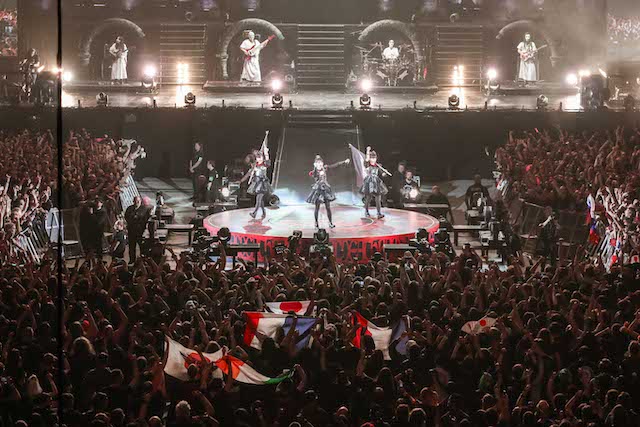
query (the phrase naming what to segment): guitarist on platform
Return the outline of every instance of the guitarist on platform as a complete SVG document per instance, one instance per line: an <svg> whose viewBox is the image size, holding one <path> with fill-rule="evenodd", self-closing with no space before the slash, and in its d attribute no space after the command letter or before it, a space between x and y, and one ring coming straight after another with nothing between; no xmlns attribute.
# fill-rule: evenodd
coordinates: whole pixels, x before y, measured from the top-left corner
<svg viewBox="0 0 640 427"><path fill-rule="evenodd" d="M518 73L518 81L523 81L525 85L538 81L538 70L537 49L535 44L532 40L531 33L526 33L524 37L524 41L520 42L517 47L517 51L520 57Z"/></svg>
<svg viewBox="0 0 640 427"><path fill-rule="evenodd" d="M246 82L261 82L261 73L259 60L260 52L275 36L271 36L263 42L259 42L255 37L255 33L252 31L248 31L248 38L243 41L240 47L244 55L244 60L241 81Z"/></svg>
<svg viewBox="0 0 640 427"><path fill-rule="evenodd" d="M127 74L128 49L122 37L123 36L118 36L114 44L110 47L109 52L112 57L112 61L111 80L117 84L120 84L126 81L128 77Z"/></svg>

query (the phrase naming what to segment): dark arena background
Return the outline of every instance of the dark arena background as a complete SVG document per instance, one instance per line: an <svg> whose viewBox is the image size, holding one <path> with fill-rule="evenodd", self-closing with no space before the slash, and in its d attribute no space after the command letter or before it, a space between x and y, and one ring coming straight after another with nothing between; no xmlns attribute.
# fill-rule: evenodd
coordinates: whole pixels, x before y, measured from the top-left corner
<svg viewBox="0 0 640 427"><path fill-rule="evenodd" d="M640 112L640 2L623 0L0 0L0 427L63 426L246 426L627 427L640 425Z"/></svg>

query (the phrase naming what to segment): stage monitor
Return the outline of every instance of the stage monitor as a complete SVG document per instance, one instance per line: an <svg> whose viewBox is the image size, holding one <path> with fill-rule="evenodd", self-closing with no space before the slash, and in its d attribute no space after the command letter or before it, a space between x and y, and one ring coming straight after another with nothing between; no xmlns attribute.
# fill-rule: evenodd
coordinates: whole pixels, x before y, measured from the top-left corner
<svg viewBox="0 0 640 427"><path fill-rule="evenodd" d="M18 22L18 17L17 0L6 0L1 2L0 3L0 57L13 57L17 56L18 50L18 30L17 26Z"/></svg>

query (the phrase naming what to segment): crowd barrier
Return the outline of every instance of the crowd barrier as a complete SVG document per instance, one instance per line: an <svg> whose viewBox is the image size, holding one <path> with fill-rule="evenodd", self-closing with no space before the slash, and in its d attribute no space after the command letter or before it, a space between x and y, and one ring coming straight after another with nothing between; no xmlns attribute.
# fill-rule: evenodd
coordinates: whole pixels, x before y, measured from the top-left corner
<svg viewBox="0 0 640 427"><path fill-rule="evenodd" d="M510 214L511 221L515 231L523 238L523 247L526 252L535 252L538 233L540 229L539 225L547 219L546 207L527 202L516 196L511 190L508 180L502 178L498 183L497 187L498 197L503 200ZM560 258L569 257L574 253L578 245L584 245L587 241L589 233L589 228L585 220L586 212L559 210L558 215L560 246Z"/></svg>
<svg viewBox="0 0 640 427"><path fill-rule="evenodd" d="M121 186L120 191L120 204L121 212L124 212L129 206L133 205L133 201L135 197L139 197L140 195L132 175L130 173L125 181L124 185Z"/></svg>
<svg viewBox="0 0 640 427"><path fill-rule="evenodd" d="M52 240L57 240L57 231L51 229L48 225L53 217L58 215L57 209L53 208L46 215L40 216L35 218L30 226L19 233L14 240L16 245L23 251L32 262L37 263L41 261L43 256L47 251Z"/></svg>

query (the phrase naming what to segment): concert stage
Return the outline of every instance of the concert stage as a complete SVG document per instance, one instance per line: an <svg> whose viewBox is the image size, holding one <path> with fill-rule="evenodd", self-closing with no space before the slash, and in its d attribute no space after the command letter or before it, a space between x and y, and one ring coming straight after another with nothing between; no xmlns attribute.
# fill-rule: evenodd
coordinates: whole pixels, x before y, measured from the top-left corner
<svg viewBox="0 0 640 427"><path fill-rule="evenodd" d="M416 212L394 209L384 209L385 218L378 220L374 217L368 218L364 217L362 207L350 206L332 206L333 217L336 228L331 230L323 206L320 212L320 226L327 230L337 259L342 261L356 257L362 260L367 260L376 252L381 252L384 244L407 243L421 227L433 234L439 228L439 222L434 217ZM263 254L274 256L274 247L279 243L288 244L288 238L296 230L302 231L303 238L301 243L303 250L307 250L313 243L314 227L314 207L309 205L279 207L278 209L267 209L267 216L264 220L250 218L251 209L231 210L211 215L204 220L204 225L211 235L215 235L221 227L228 227L232 235L230 244L260 243ZM243 254L239 256L248 260L254 259L250 254ZM373 215L375 209L369 209Z"/></svg>

